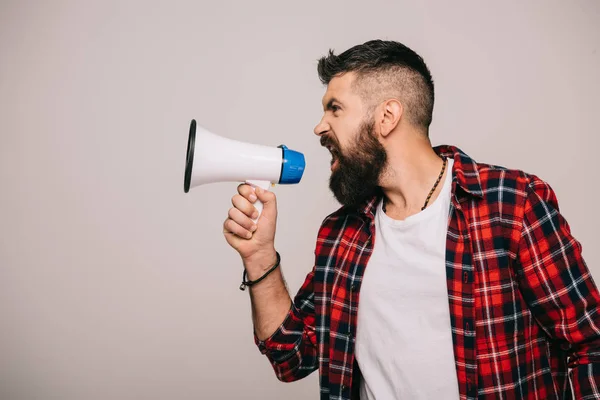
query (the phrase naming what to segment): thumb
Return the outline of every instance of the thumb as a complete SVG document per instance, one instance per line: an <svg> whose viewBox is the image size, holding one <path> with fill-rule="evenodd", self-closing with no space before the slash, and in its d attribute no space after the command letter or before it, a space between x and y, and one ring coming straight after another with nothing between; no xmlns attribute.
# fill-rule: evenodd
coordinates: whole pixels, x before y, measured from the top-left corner
<svg viewBox="0 0 600 400"><path fill-rule="evenodd" d="M276 211L276 197L274 193L268 190L266 190L260 187L256 187L255 194L256 192L257 197L263 204L263 213L267 213L270 215Z"/></svg>

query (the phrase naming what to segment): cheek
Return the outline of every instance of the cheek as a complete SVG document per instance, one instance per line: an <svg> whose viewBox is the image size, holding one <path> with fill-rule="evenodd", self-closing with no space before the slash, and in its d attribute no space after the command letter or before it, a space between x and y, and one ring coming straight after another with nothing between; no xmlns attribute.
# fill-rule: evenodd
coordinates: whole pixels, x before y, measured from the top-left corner
<svg viewBox="0 0 600 400"><path fill-rule="evenodd" d="M351 143L353 139L354 133L352 130L347 127L341 127L336 131L334 131L337 144L342 150L347 149Z"/></svg>
<svg viewBox="0 0 600 400"><path fill-rule="evenodd" d="M340 117L330 123L331 128L335 138L335 143L340 151L344 154L347 154L348 149L352 148L356 141L358 133L360 129L360 124L353 120L350 121L344 118Z"/></svg>

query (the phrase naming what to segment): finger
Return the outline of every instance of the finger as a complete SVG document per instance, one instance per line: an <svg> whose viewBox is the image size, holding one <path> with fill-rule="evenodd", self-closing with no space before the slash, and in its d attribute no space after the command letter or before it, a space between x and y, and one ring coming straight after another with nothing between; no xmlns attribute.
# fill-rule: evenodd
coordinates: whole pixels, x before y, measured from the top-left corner
<svg viewBox="0 0 600 400"><path fill-rule="evenodd" d="M247 199L252 203L256 202L257 197L255 193L255 188L250 185L245 183L241 183L243 184L238 185L238 193L242 196Z"/></svg>
<svg viewBox="0 0 600 400"><path fill-rule="evenodd" d="M244 213L245 215L254 219L258 217L258 212L252 203L241 195L236 195L232 197L232 205L236 208Z"/></svg>
<svg viewBox="0 0 600 400"><path fill-rule="evenodd" d="M256 226L252 220L240 210L232 206L228 212L229 218L248 231L252 232L256 230Z"/></svg>
<svg viewBox="0 0 600 400"><path fill-rule="evenodd" d="M225 231L233 234L241 238L249 239L252 237L252 233L247 230L238 224L233 220L229 219L224 223L224 227Z"/></svg>

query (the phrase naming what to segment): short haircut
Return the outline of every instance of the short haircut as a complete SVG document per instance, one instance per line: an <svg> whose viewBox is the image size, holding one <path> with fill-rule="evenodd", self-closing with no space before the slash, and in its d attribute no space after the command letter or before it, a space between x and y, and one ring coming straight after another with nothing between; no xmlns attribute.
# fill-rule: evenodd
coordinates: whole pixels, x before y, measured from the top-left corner
<svg viewBox="0 0 600 400"><path fill-rule="evenodd" d="M336 76L349 72L355 72L357 77L353 87L367 104L370 110L383 101L390 98L397 98L403 105L409 122L427 132L432 120L434 100L434 86L431 74L423 59L415 52L403 44L393 41L373 40L353 47L336 56L330 48L328 55L319 59L317 69L321 82L326 85Z"/></svg>

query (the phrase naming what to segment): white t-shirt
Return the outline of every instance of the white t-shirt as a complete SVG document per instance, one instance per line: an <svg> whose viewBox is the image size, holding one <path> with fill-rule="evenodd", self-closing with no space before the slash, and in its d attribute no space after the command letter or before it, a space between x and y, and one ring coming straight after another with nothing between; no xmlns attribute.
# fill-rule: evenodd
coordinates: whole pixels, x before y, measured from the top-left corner
<svg viewBox="0 0 600 400"><path fill-rule="evenodd" d="M375 219L376 233L373 253L366 268L360 292L355 352L363 377L360 388L361 400L424 399L458 399L459 395L451 331L445 264L446 239L449 214L453 159L448 159L443 186L439 196L424 210L401 221L392 219L383 212L381 202L378 206Z"/></svg>

